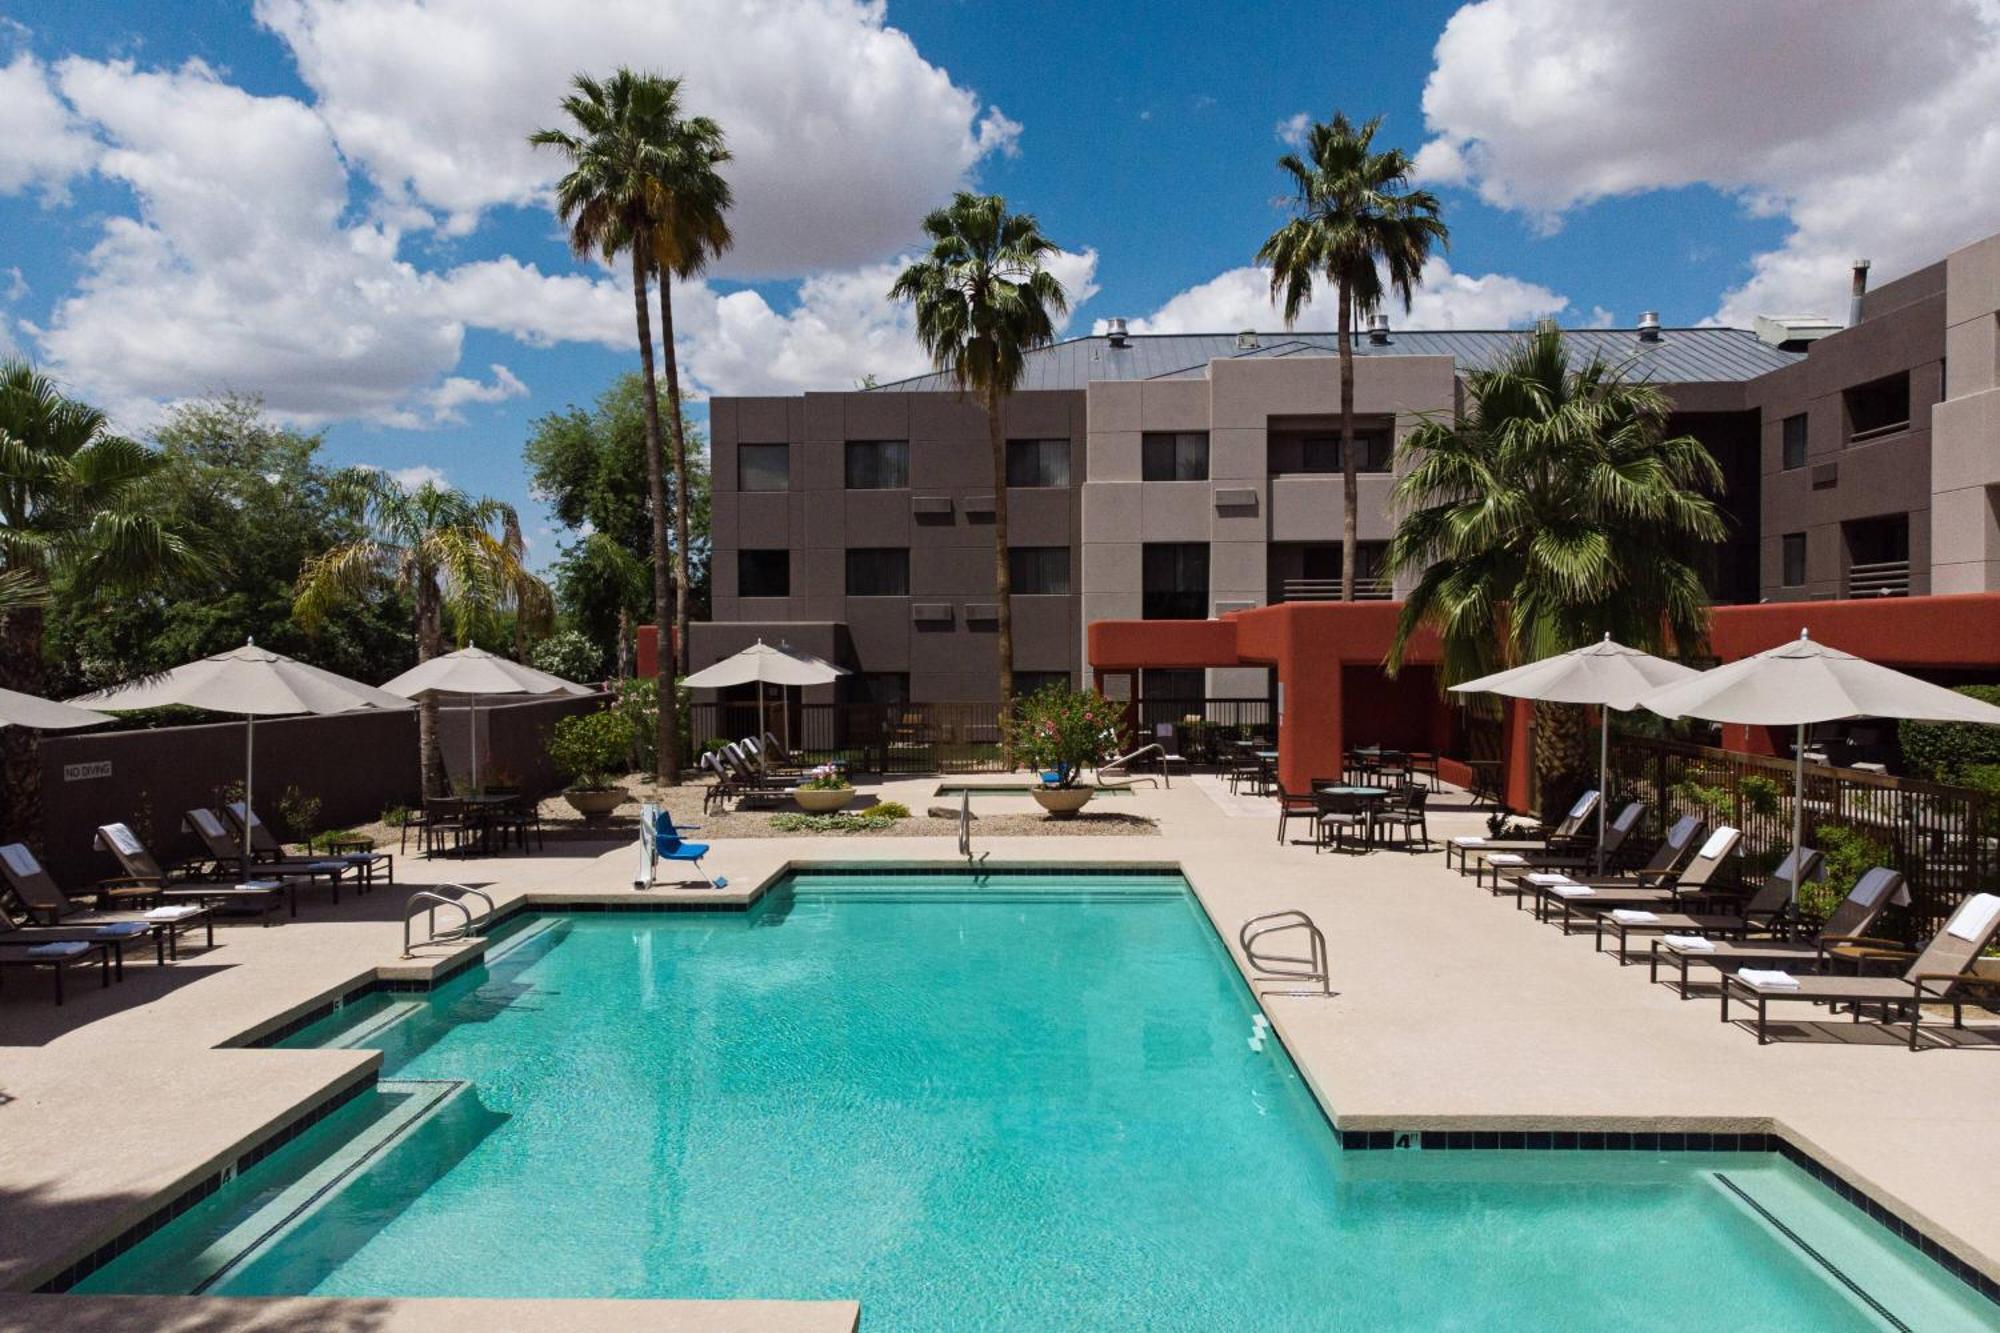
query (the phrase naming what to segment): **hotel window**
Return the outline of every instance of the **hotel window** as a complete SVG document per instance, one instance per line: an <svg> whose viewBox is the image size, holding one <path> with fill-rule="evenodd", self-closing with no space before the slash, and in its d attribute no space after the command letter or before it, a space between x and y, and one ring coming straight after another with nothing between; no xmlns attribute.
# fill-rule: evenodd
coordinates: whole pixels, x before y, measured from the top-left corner
<svg viewBox="0 0 2000 1333"><path fill-rule="evenodd" d="M1781 540L1781 585L1788 588L1805 586L1806 581L1806 568L1807 542L1806 533L1785 533Z"/></svg>
<svg viewBox="0 0 2000 1333"><path fill-rule="evenodd" d="M1807 458L1807 417L1804 413L1784 417L1781 424L1782 438L1782 469L1795 470L1805 467Z"/></svg>
<svg viewBox="0 0 2000 1333"><path fill-rule="evenodd" d="M1146 481L1206 481L1209 475L1209 436L1207 432L1146 432L1142 438L1142 479Z"/></svg>
<svg viewBox="0 0 2000 1333"><path fill-rule="evenodd" d="M1007 442L1007 483L1010 488L1057 488L1070 486L1069 440L1060 439L1041 439L1037 440L1011 440Z"/></svg>
<svg viewBox="0 0 2000 1333"><path fill-rule="evenodd" d="M848 596L907 596L909 592L909 552L907 548L850 548L846 553L846 592Z"/></svg>
<svg viewBox="0 0 2000 1333"><path fill-rule="evenodd" d="M1010 583L1012 592L1025 595L1066 595L1070 593L1070 549L1065 546L1050 547L1016 547L1009 550Z"/></svg>
<svg viewBox="0 0 2000 1333"><path fill-rule="evenodd" d="M1908 372L1901 372L1882 379L1844 390L1843 399L1847 420L1849 443L1861 443L1907 430L1910 423L1910 389Z"/></svg>
<svg viewBox="0 0 2000 1333"><path fill-rule="evenodd" d="M1072 686L1071 673L1064 671L1016 671L1014 675L1014 692L1016 698L1025 698L1053 686L1068 688Z"/></svg>
<svg viewBox="0 0 2000 1333"><path fill-rule="evenodd" d="M1342 472L1342 450L1338 429L1315 428L1307 430L1271 430L1268 437L1269 471L1274 475L1297 474L1337 474ZM1390 470L1393 453L1392 431L1386 426L1358 426L1354 434L1357 455L1356 470L1363 473L1382 473Z"/></svg>
<svg viewBox="0 0 2000 1333"><path fill-rule="evenodd" d="M789 489L789 445L782 443L738 444L738 490L746 492L785 491Z"/></svg>
<svg viewBox="0 0 2000 1333"><path fill-rule="evenodd" d="M790 595L789 578L789 549L745 549L738 552L738 595L745 598L762 597L786 597Z"/></svg>
<svg viewBox="0 0 2000 1333"><path fill-rule="evenodd" d="M1206 543L1149 543L1142 546L1142 614L1145 619L1207 619L1209 604L1209 549Z"/></svg>
<svg viewBox="0 0 2000 1333"><path fill-rule="evenodd" d="M852 490L902 489L908 487L908 443L904 441L849 441L845 447L845 486Z"/></svg>

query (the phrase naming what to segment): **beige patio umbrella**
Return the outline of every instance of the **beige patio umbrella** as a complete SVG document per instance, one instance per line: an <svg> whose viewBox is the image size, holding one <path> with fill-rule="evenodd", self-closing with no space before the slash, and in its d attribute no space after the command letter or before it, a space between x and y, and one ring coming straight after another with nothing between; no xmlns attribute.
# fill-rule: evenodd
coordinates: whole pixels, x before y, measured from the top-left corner
<svg viewBox="0 0 2000 1333"><path fill-rule="evenodd" d="M89 703L121 712L177 705L245 716L245 812L254 811L254 726L257 716L340 713L361 708L410 708L409 700L256 646L248 639L244 647L216 654L124 685L76 697L71 703ZM246 835L244 850L246 866L250 849Z"/></svg>
<svg viewBox="0 0 2000 1333"><path fill-rule="evenodd" d="M828 684L850 672L821 658L783 645L772 647L760 639L752 646L684 678L682 684L689 688L724 688L747 684L757 684L760 735L766 731L764 685L807 686ZM789 720L787 716L786 729L786 749L790 748Z"/></svg>
<svg viewBox="0 0 2000 1333"><path fill-rule="evenodd" d="M1806 726L1814 723L1868 717L2000 725L2000 708L1813 641L1802 628L1799 638L1751 657L1723 665L1647 696L1642 702L1649 710L1671 718L1690 716L1723 723L1796 727L1793 847L1803 845L1803 776ZM1800 884L1791 884L1794 900Z"/></svg>
<svg viewBox="0 0 2000 1333"><path fill-rule="evenodd" d="M1608 714L1611 709L1629 711L1638 707L1642 699L1662 687L1700 675L1695 670L1615 642L1607 632L1601 642L1449 687L1452 692L1496 694L1544 702L1597 705L1600 709L1600 780L1597 807L1597 869L1602 873L1608 799Z"/></svg>
<svg viewBox="0 0 2000 1333"><path fill-rule="evenodd" d="M411 701L425 697L468 696L473 700L470 732L472 786L477 791L479 770L478 699L491 695L591 695L595 690L472 646L429 659L385 683L380 689Z"/></svg>
<svg viewBox="0 0 2000 1333"><path fill-rule="evenodd" d="M108 715L23 693L0 689L0 727L19 726L34 730L67 730L110 723L115 720Z"/></svg>

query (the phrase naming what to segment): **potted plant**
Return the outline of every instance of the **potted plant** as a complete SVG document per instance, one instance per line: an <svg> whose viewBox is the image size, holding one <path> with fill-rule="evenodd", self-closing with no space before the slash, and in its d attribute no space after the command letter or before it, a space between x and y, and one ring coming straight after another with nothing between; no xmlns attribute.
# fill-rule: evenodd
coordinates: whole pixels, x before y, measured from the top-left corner
<svg viewBox="0 0 2000 1333"><path fill-rule="evenodd" d="M1083 770L1101 763L1107 756L1120 718L1120 707L1093 691L1076 691L1057 684L1040 691L1021 702L1013 729L1015 754L1040 772L1041 782L1030 792L1051 818L1071 818L1090 800L1092 789L1079 784Z"/></svg>
<svg viewBox="0 0 2000 1333"><path fill-rule="evenodd" d="M794 799L801 808L812 814L828 814L841 810L854 798L855 791L843 772L835 765L829 764L814 768L806 779L802 781L794 791Z"/></svg>
<svg viewBox="0 0 2000 1333"><path fill-rule="evenodd" d="M629 720L608 709L562 718L555 723L547 748L552 763L568 782L563 797L590 825L603 823L627 797L626 791L611 780L611 774L628 761L631 743Z"/></svg>

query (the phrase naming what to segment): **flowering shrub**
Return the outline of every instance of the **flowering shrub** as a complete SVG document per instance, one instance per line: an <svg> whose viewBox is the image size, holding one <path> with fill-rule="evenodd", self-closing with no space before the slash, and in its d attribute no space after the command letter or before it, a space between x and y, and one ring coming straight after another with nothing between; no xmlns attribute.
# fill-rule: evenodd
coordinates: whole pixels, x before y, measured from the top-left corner
<svg viewBox="0 0 2000 1333"><path fill-rule="evenodd" d="M1092 691L1075 691L1063 685L1052 685L1021 701L1011 730L1016 757L1041 772L1043 785L1064 788L1075 787L1083 769L1098 764L1108 756L1123 716L1122 707Z"/></svg>
<svg viewBox="0 0 2000 1333"><path fill-rule="evenodd" d="M801 790L816 790L834 791L850 789L850 784L842 770L834 764L819 765L811 770L807 778L798 785Z"/></svg>

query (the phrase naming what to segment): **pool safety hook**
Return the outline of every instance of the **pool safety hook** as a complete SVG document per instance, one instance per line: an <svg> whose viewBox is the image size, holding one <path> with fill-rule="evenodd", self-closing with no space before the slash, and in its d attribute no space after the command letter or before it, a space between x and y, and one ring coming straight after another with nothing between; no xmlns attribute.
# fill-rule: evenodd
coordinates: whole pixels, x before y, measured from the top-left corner
<svg viewBox="0 0 2000 1333"><path fill-rule="evenodd" d="M1249 966L1268 977L1307 982L1308 988L1265 991L1261 994L1332 998L1327 949L1324 935L1308 915L1294 909L1266 914L1246 921L1239 932L1239 946ZM1304 952L1294 952L1303 944Z"/></svg>

